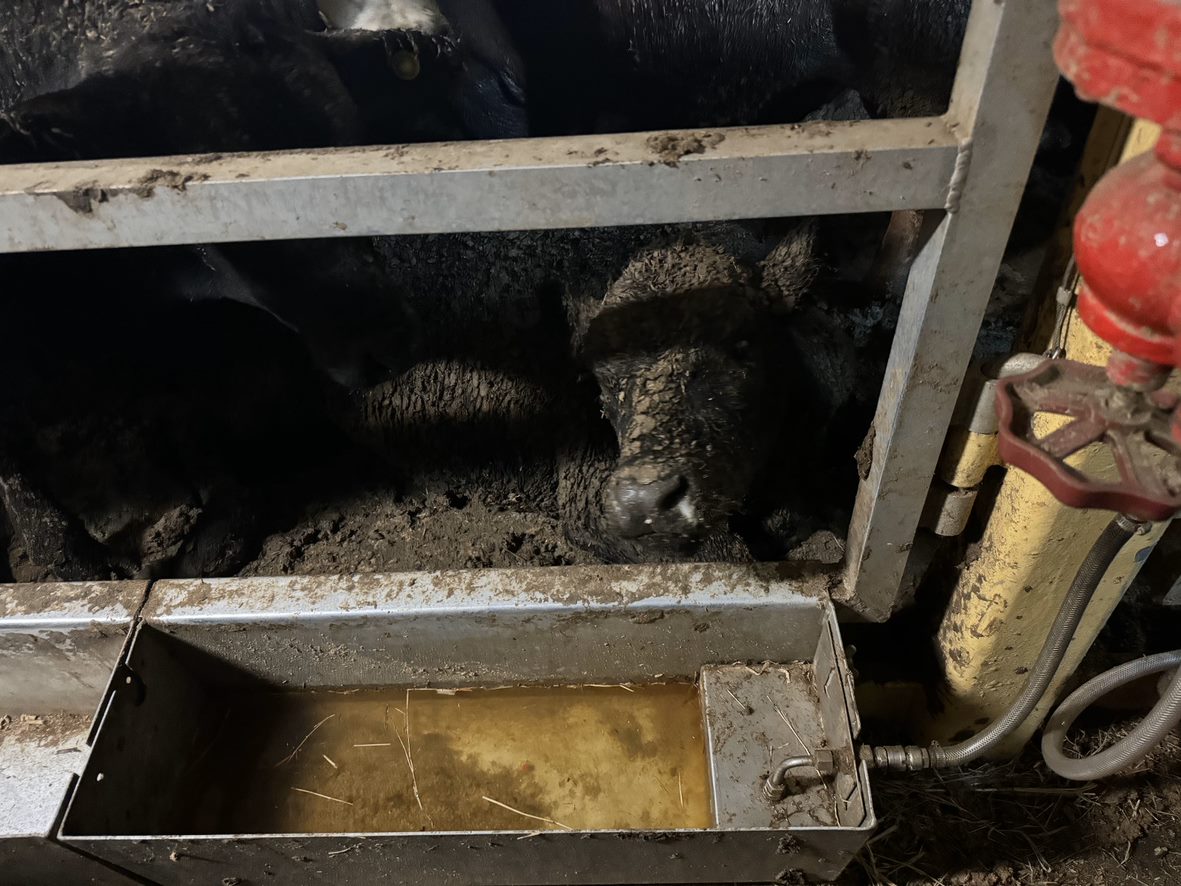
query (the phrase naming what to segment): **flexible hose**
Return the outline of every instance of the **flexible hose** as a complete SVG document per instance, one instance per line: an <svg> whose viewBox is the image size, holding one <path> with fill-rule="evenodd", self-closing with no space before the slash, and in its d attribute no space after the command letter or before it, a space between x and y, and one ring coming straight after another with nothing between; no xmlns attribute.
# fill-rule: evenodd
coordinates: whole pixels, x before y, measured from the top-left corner
<svg viewBox="0 0 1181 886"><path fill-rule="evenodd" d="M1145 657L1110 670L1089 681L1071 694L1055 711L1043 733L1042 754L1049 768L1062 777L1073 780L1086 781L1104 778L1139 763L1181 720L1181 650ZM1063 745L1068 731L1076 718L1092 704L1113 690L1142 677L1178 668L1161 698L1146 717L1124 738L1106 750L1088 757L1074 758L1065 755Z"/></svg>
<svg viewBox="0 0 1181 886"><path fill-rule="evenodd" d="M915 746L895 746L862 748L862 760L877 768L904 770L957 767L972 762L992 750L1028 719L1044 696L1065 655L1086 608L1115 557L1142 525L1121 514L1113 519L1095 542L1077 573L1020 695L1005 713L971 738L949 746L934 745L926 748Z"/></svg>

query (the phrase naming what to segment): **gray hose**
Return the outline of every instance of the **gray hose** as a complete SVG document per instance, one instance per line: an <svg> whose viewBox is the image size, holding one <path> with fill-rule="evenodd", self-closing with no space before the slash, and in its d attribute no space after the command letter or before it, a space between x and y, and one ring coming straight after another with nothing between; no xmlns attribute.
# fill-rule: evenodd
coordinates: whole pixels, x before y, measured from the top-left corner
<svg viewBox="0 0 1181 886"><path fill-rule="evenodd" d="M933 745L927 748L915 746L897 746L862 748L861 758L876 768L908 770L962 766L975 760L991 751L1022 724L1032 713L1044 696L1064 657L1085 610L1112 562L1124 545L1139 529L1141 524L1121 514L1113 519L1095 542L1077 573L1020 695L1005 713L971 738L950 746Z"/></svg>
<svg viewBox="0 0 1181 886"><path fill-rule="evenodd" d="M1110 670L1087 682L1068 697L1054 713L1044 731L1042 739L1042 754L1049 768L1064 778L1081 781L1100 779L1129 768L1143 760L1181 720L1181 650L1141 658ZM1072 758L1065 755L1063 745L1068 731L1076 718L1092 704L1111 691L1143 677L1173 669L1177 669L1161 698L1146 717L1125 737L1110 748L1088 757Z"/></svg>

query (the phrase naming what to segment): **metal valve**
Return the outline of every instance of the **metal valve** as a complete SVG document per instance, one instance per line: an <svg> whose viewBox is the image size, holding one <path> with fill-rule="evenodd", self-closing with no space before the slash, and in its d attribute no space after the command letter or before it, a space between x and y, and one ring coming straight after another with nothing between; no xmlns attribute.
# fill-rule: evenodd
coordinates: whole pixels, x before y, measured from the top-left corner
<svg viewBox="0 0 1181 886"><path fill-rule="evenodd" d="M1181 445L1169 432L1178 396L1166 391L1139 391L1112 383L1106 369L1066 360L1049 360L1030 373L1001 380L997 386L1000 455L1004 461L1037 477L1057 499L1070 506L1117 511L1143 521L1167 520L1181 508ZM1086 474L1068 464L1069 456L1093 444L1108 447L1120 478L1115 481ZM1050 416L1066 417L1066 423L1054 422Z"/></svg>
<svg viewBox="0 0 1181 886"><path fill-rule="evenodd" d="M1097 184L1075 219L1074 250L1081 279L1078 312L1088 327L1116 350L1104 368L1055 359L1024 375L1002 380L998 385L999 451L1003 460L1036 476L1062 502L1073 507L1110 509L1144 521L1166 520L1181 509L1181 414L1177 396L1162 390L1169 376L1181 362L1181 53L1181 5L1174 0L1146 0L1130 5L1122 0L1059 0L1062 25L1054 45L1055 59L1080 94L1163 125L1156 150L1113 169ZM1067 462L1071 455L1095 444L1109 448L1120 478L1114 481L1082 473Z"/></svg>

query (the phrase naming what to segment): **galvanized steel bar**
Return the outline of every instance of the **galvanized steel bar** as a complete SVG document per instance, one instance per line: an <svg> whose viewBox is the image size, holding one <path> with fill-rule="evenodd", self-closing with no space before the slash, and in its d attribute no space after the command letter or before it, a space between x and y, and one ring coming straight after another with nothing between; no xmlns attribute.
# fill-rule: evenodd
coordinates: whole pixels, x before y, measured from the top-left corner
<svg viewBox="0 0 1181 886"><path fill-rule="evenodd" d="M239 663L253 678L309 686L403 685L429 681L432 686L466 686L476 674L484 684L548 682L627 682L658 672L670 677L694 678L703 663L771 659L789 661L812 656L826 603L824 591L831 576L823 571L787 581L776 566L680 564L663 566L594 566L372 575L156 581L141 617L148 626L176 634L222 661ZM325 649L352 648L348 656L326 654Z"/></svg>
<svg viewBox="0 0 1181 886"><path fill-rule="evenodd" d="M16 721L0 731L0 882L28 886L56 886L63 883L86 883L95 886L130 886L134 881L54 841L53 837L65 803L90 751L87 742L92 716L109 688L110 678L147 590L147 582L0 585L0 715L12 716Z"/></svg>
<svg viewBox="0 0 1181 886"><path fill-rule="evenodd" d="M633 134L191 157L176 157L0 167L0 253L300 238L583 227L933 208L944 204L957 153L957 141L941 119L929 118L746 128L653 135Z"/></svg>
<svg viewBox="0 0 1181 886"><path fill-rule="evenodd" d="M924 242L911 271L873 425L872 466L859 488L849 535L842 599L869 619L886 620L892 611L928 491L1050 103L1057 77L1049 47L1057 21L1053 3L1011 1L1000 3L974 2L948 119L949 128L961 136L962 148L943 215L929 220Z"/></svg>

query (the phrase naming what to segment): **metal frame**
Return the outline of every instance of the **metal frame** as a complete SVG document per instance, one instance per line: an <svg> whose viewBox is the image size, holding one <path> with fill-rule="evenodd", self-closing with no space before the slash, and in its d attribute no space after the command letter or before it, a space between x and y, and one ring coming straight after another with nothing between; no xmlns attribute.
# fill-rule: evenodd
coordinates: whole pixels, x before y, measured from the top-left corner
<svg viewBox="0 0 1181 886"><path fill-rule="evenodd" d="M0 881L34 886L55 886L64 882L114 886L134 881L55 841L65 804L88 756L89 721L107 693L112 670L118 662L148 587L146 582L0 586L0 713L37 715L48 720L44 725L22 728L19 722L0 735Z"/></svg>
<svg viewBox="0 0 1181 886"><path fill-rule="evenodd" d="M684 135L681 156L647 134L0 167L0 253L222 241L610 225L874 211L942 209L929 223L909 280L875 419L872 467L859 492L847 548L848 566L839 599L871 620L885 620L894 606L936 463L1058 76L1049 49L1056 21L1054 4L1035 0L978 1L973 6L951 106L943 118L720 130L707 139Z"/></svg>
<svg viewBox="0 0 1181 886"><path fill-rule="evenodd" d="M947 120L952 130L962 134L961 162L949 189L947 213L928 221L927 236L911 270L875 419L872 468L859 489L848 541L848 567L844 587L847 601L872 619L884 620L891 612L920 517L1049 106L1057 78L1050 47L1056 21L1055 5L1034 0L1010 0L1002 4L975 2Z"/></svg>

